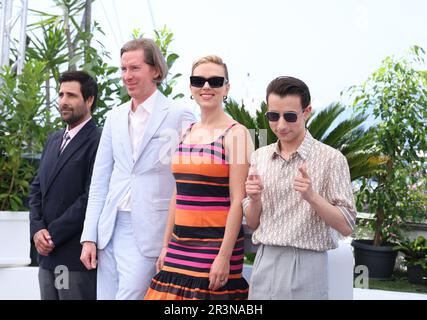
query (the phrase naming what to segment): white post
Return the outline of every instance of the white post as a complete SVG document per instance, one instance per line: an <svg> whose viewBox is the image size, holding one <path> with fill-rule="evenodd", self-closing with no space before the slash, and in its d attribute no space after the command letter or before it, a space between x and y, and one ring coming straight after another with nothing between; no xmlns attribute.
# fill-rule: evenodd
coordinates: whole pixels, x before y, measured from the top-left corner
<svg viewBox="0 0 427 320"><path fill-rule="evenodd" d="M8 66L9 64L10 37L11 20L12 12L12 0L2 0L1 12L0 31L0 68L4 66Z"/></svg>
<svg viewBox="0 0 427 320"><path fill-rule="evenodd" d="M0 0L1 2L0 38L0 67L9 66L11 36L13 27L19 18L20 20L19 41L17 51L17 59L16 64L17 70L17 74L21 74L25 59L26 39L27 16L28 6L28 0L20 0L21 5L15 17L12 17L13 13L13 0Z"/></svg>
<svg viewBox="0 0 427 320"><path fill-rule="evenodd" d="M153 26L153 30L156 30L156 26L153 12L150 0L147 0L147 2L150 14L151 20Z"/></svg>
<svg viewBox="0 0 427 320"><path fill-rule="evenodd" d="M21 23L20 30L19 45L18 52L17 69L17 73L18 75L22 73L22 71L24 64L25 60L26 40L27 15L28 7L28 0L21 0L22 7L21 10Z"/></svg>

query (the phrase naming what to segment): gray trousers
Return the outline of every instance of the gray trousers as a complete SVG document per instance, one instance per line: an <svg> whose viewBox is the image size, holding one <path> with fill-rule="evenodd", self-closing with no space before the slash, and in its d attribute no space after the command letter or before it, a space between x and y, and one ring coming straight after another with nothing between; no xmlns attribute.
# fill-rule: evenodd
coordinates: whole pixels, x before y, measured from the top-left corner
<svg viewBox="0 0 427 320"><path fill-rule="evenodd" d="M56 269L57 273L51 270L44 269L40 266L38 275L40 288L41 300L96 300L96 270L80 271L68 271L60 268Z"/></svg>
<svg viewBox="0 0 427 320"><path fill-rule="evenodd" d="M324 300L328 299L327 252L319 252L291 247L273 246L260 245L257 252L252 271L249 289L249 300Z"/></svg>

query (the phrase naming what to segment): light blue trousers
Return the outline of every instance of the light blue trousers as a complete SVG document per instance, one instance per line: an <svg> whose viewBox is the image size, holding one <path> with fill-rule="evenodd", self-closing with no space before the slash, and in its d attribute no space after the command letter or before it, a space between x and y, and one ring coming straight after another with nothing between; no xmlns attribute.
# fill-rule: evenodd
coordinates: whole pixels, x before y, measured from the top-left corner
<svg viewBox="0 0 427 320"><path fill-rule="evenodd" d="M98 250L97 298L99 300L142 300L156 271L155 264L157 258L145 257L139 252L133 230L130 212L118 212L115 227L112 238L106 247L102 250Z"/></svg>

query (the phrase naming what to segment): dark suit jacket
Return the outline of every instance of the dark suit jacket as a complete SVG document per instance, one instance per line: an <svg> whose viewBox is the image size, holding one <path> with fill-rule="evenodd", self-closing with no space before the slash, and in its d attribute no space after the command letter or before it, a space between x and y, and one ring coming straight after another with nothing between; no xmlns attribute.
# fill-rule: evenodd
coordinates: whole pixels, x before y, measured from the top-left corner
<svg viewBox="0 0 427 320"><path fill-rule="evenodd" d="M47 257L39 255L39 263L41 267L53 271L57 265L66 265L70 271L82 271L86 269L80 260L81 249L80 238L82 232L88 198L89 189L93 166L101 133L94 121L90 120L69 143L60 156L59 153L60 147L64 130L56 131L48 137L42 155L37 175L30 187L30 233L32 242L35 233L45 228L49 231L55 246L52 252Z"/></svg>

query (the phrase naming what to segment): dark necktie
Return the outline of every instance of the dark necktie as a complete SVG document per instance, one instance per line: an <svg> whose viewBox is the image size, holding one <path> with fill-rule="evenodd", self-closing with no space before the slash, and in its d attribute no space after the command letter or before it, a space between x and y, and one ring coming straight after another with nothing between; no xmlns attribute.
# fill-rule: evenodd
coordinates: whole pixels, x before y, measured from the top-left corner
<svg viewBox="0 0 427 320"><path fill-rule="evenodd" d="M67 143L70 139L70 136L68 132L65 132L63 136L62 144L61 145L59 154L61 154L65 148L67 144Z"/></svg>

